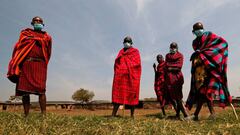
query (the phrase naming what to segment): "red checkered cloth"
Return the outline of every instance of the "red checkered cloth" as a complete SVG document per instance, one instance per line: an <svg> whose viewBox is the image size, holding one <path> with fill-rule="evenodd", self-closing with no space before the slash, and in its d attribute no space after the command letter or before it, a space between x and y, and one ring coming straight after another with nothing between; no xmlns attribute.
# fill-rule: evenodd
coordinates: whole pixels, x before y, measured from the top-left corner
<svg viewBox="0 0 240 135"><path fill-rule="evenodd" d="M16 75L18 76L17 86L16 87L17 91L16 95L20 95L17 93L20 91L32 93L36 94L40 94L45 92L46 86L47 69L47 65L49 61L51 53L51 37L46 33L48 32L37 32L29 28L27 29L26 29L21 32L19 41L15 45L13 53L12 58L9 64L9 68L7 76ZM34 58L39 60L41 61L31 61L27 59L29 58Z"/></svg>
<svg viewBox="0 0 240 135"><path fill-rule="evenodd" d="M154 89L157 97L157 100L161 102L163 107L165 103L166 88L165 81L165 71L166 71L165 67L165 63L164 61L160 63L159 63L156 70L155 75Z"/></svg>
<svg viewBox="0 0 240 135"><path fill-rule="evenodd" d="M181 71L168 71L167 69L166 76L166 84L168 93L171 99L175 100L179 100L183 98L182 90L182 86L184 82L184 80L183 75ZM174 54L168 53L166 56L166 69L171 68L177 68L181 69L183 64L183 55L179 52L178 52Z"/></svg>
<svg viewBox="0 0 240 135"><path fill-rule="evenodd" d="M140 54L138 50L138 49L132 47L124 51L124 49L121 49L116 59L115 58L114 70L114 74L112 90L112 102L114 103L130 105L137 105L139 101L140 78L141 76L141 63Z"/></svg>

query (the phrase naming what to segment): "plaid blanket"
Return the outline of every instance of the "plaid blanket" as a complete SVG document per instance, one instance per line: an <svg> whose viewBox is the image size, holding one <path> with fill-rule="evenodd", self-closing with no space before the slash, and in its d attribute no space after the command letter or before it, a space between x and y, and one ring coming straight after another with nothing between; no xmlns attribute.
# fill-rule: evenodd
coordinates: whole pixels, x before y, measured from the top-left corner
<svg viewBox="0 0 240 135"><path fill-rule="evenodd" d="M132 47L125 51L123 50L125 49L120 50L119 54L115 60L114 69L114 74L112 90L112 102L115 103L131 105L137 105L139 101L139 91L140 85L141 69L141 65L140 54L138 50L138 49Z"/></svg>
<svg viewBox="0 0 240 135"><path fill-rule="evenodd" d="M199 92L206 95L208 99L212 101L214 98L219 100L220 102L220 106L224 107L227 102L231 102L231 98L230 94L228 90L227 79L227 67L228 49L228 45L226 41L222 38L211 32L205 32L201 38L197 38L194 40L192 45L195 52L194 52L191 57L192 63L191 75L192 74L190 91L189 94L186 105L189 109L191 109L193 104L195 104L197 99L197 96ZM194 58L198 58L196 57L200 58L206 68L209 75L208 78L207 83L203 89L207 89L206 90L200 91L195 88L196 79L194 78L195 66L193 66L193 62Z"/></svg>
<svg viewBox="0 0 240 135"><path fill-rule="evenodd" d="M9 63L8 67L8 71L7 76L9 79L15 83L16 80L12 80L12 77L21 75L20 74L20 65L24 60L32 49L33 47L36 43L37 42L41 45L42 49L46 64L48 64L49 58L50 60L51 50L51 39L50 35L47 34L49 33L42 31L44 32L39 33L29 28L25 29L26 30L21 31L19 40L18 41L14 47L12 58Z"/></svg>

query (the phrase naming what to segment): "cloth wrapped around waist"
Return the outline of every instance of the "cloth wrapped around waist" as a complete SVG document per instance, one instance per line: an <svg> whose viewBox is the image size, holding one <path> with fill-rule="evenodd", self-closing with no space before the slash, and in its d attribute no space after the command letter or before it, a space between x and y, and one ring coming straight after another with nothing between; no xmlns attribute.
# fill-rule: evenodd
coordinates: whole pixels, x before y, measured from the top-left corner
<svg viewBox="0 0 240 135"><path fill-rule="evenodd" d="M198 91L206 82L206 80L208 76L207 71L204 65L199 57L197 57L195 58L193 63L194 63L195 70L194 74L195 80L195 86Z"/></svg>

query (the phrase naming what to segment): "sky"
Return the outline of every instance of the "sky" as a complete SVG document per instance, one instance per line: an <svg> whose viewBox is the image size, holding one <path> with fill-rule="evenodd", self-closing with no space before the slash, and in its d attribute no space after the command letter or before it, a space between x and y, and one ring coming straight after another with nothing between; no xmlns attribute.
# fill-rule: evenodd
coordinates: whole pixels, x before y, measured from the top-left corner
<svg viewBox="0 0 240 135"><path fill-rule="evenodd" d="M240 47L240 19L239 15L240 9L240 2L237 0L187 0L184 1L174 0L169 1L165 0L64 0L1 0L0 5L0 97L0 101L4 101L8 100L10 96L15 94L15 84L11 83L6 77L7 69L14 45L18 39L21 30L30 27L31 19L35 16L40 16L43 18L45 25L44 29L52 36L53 42L52 56L48 66L47 90L46 94L49 101L57 100L72 101L71 97L74 92L81 88L87 89L95 93L94 100L107 100L111 101L111 96L114 60L117 55L119 50L123 47L122 43L125 36L131 36L134 42L133 46L139 49L142 61L142 73L140 91L140 99L156 97L153 87L154 81L154 72L152 66L155 61L156 54L161 54L166 55L169 51L169 46L171 42L178 42L179 50L184 56L184 64L182 70L185 82L183 86L184 99L188 97L191 76L190 72L191 68L190 57L193 52L192 45L192 41L195 37L192 33L192 25L199 21L203 23L205 30L211 31L226 39L229 44L228 75L228 84L231 95L236 97L240 95L239 73L240 69L240 61L239 57ZM32 96L32 100L37 100L37 96Z"/></svg>

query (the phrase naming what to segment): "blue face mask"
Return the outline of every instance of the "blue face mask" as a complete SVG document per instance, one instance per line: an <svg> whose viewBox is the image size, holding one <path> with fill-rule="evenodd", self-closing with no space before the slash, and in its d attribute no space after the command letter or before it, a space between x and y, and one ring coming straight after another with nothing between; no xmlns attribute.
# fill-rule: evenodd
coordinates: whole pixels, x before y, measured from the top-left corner
<svg viewBox="0 0 240 135"><path fill-rule="evenodd" d="M202 29L198 29L200 30L195 30L193 33L198 37L202 36L205 31Z"/></svg>
<svg viewBox="0 0 240 135"><path fill-rule="evenodd" d="M43 28L44 27L43 24L34 23L36 24L33 25L34 29L34 30L41 31Z"/></svg>

